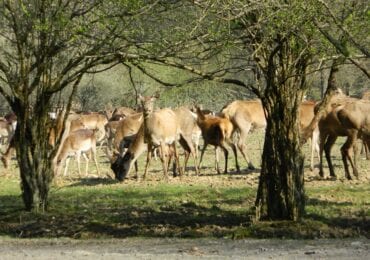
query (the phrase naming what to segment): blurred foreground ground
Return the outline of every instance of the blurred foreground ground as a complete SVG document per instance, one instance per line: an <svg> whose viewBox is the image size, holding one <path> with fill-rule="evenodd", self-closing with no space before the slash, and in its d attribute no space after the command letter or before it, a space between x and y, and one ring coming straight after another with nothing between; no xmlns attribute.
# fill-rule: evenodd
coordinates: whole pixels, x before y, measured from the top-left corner
<svg viewBox="0 0 370 260"><path fill-rule="evenodd" d="M218 239L178 239L168 238L162 239L152 238L148 239L144 238L140 238L93 240L49 239L16 239L0 238L0 259L4 260L17 259L61 259L65 260L72 259L182 259L369 259L370 251L370 240L363 238L356 239L306 240L290 240L264 239L258 240L252 239L240 240Z"/></svg>

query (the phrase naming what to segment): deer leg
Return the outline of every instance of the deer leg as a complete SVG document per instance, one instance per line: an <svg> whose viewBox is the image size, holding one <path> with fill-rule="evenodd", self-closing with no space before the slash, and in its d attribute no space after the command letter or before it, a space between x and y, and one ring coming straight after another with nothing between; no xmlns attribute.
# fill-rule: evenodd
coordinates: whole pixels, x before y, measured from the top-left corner
<svg viewBox="0 0 370 260"><path fill-rule="evenodd" d="M168 148L170 147L166 146L163 142L161 142L160 147L160 160L161 160L164 173L164 176L167 181L168 179L168 170L167 166Z"/></svg>
<svg viewBox="0 0 370 260"><path fill-rule="evenodd" d="M349 171L348 159L350 163L353 170L353 174L358 178L358 173L357 168L355 164L355 159L352 159L350 152L351 148L353 148L353 153L355 158L356 156L356 148L353 146L355 146L356 136L357 133L356 133L348 136L347 140L343 145L341 148L341 150L342 158L345 170L345 177L349 180L353 179L352 178Z"/></svg>
<svg viewBox="0 0 370 260"><path fill-rule="evenodd" d="M197 175L199 175L198 163L197 160L198 156L195 148L192 141L191 142L191 138L183 137L181 138L180 139L180 143L183 148L185 152L184 168L184 172L185 172L188 160L190 156L191 155L194 161L195 169Z"/></svg>
<svg viewBox="0 0 370 260"><path fill-rule="evenodd" d="M368 160L370 160L370 137L366 136L364 142L364 146L366 158Z"/></svg>
<svg viewBox="0 0 370 260"><path fill-rule="evenodd" d="M180 177L184 174L183 168L181 167L180 162L179 155L177 149L176 144L174 141L173 146L174 154L177 167L178 168ZM189 154L187 157L189 158Z"/></svg>
<svg viewBox="0 0 370 260"><path fill-rule="evenodd" d="M96 167L98 176L100 177L100 171L96 155L96 151L97 150L93 149L91 151L95 166Z"/></svg>
<svg viewBox="0 0 370 260"><path fill-rule="evenodd" d="M318 155L318 159L320 160L320 150L319 141L320 135L318 127L316 127L313 132L312 134L311 143L311 155L310 170L313 171L314 169L314 156L315 150Z"/></svg>
<svg viewBox="0 0 370 260"><path fill-rule="evenodd" d="M337 136L331 135L330 134L324 146L325 154L329 169L330 175L332 177L336 177L334 170L334 168L331 159L331 149L335 142L337 138Z"/></svg>
<svg viewBox="0 0 370 260"><path fill-rule="evenodd" d="M321 134L319 140L319 173L320 177L324 178L323 162L322 158L323 158L324 145L328 136L327 134Z"/></svg>
<svg viewBox="0 0 370 260"><path fill-rule="evenodd" d="M219 146L222 148L224 152L225 165L224 174L227 174L228 172L228 153L229 153L225 146L221 145L223 146Z"/></svg>
<svg viewBox="0 0 370 260"><path fill-rule="evenodd" d="M254 170L255 168L250 159L245 151L246 149L245 141L250 130L251 126L250 122L247 126L240 130L237 143L238 148L240 151L243 157L247 163L248 165L248 169Z"/></svg>
<svg viewBox="0 0 370 260"><path fill-rule="evenodd" d="M219 167L219 161L218 150L218 146L215 146L215 169L219 175L220 174L221 174Z"/></svg>
<svg viewBox="0 0 370 260"><path fill-rule="evenodd" d="M76 153L76 158L78 166L79 177L82 177L81 172L80 163L80 159L81 153L79 152Z"/></svg>
<svg viewBox="0 0 370 260"><path fill-rule="evenodd" d="M89 160L89 159L86 154L87 153L82 153L83 158L84 156L85 162L85 177L89 176L88 175ZM80 175L81 177L81 174Z"/></svg>
<svg viewBox="0 0 370 260"><path fill-rule="evenodd" d="M65 167L63 176L66 176L68 171L68 167L70 159L70 157L67 157L65 160Z"/></svg>
<svg viewBox="0 0 370 260"><path fill-rule="evenodd" d="M240 174L240 167L238 162L237 153L237 149L234 143L230 143L230 145L232 148L235 158L235 166L238 174L239 172Z"/></svg>
<svg viewBox="0 0 370 260"><path fill-rule="evenodd" d="M147 156L147 157L144 173L143 178L145 181L147 172L152 156L152 145L148 143Z"/></svg>
<svg viewBox="0 0 370 260"><path fill-rule="evenodd" d="M15 150L15 140L13 136L10 140L9 144L6 151L1 158L2 163L3 161L4 167L4 168L8 168L10 159Z"/></svg>
<svg viewBox="0 0 370 260"><path fill-rule="evenodd" d="M202 147L201 154L198 167L200 170L201 166L201 165L205 151L208 144L205 142L204 141L203 149Z"/></svg>

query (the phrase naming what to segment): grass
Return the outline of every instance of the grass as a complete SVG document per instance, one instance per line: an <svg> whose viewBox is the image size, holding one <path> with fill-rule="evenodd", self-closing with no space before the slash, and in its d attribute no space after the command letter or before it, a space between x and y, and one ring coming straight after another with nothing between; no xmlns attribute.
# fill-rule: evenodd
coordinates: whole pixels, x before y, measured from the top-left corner
<svg viewBox="0 0 370 260"><path fill-rule="evenodd" d="M296 222L282 221L253 222L253 209L258 179L258 171L244 171L240 174L216 175L213 166L213 150L208 150L201 176L196 176L190 169L190 175L179 178L170 178L168 183L164 182L159 161L155 161L151 164L148 179L144 181L128 180L121 184L110 178L93 176L95 168L90 166L91 176L80 178L74 174L68 179L63 180L51 188L49 210L45 213L36 214L24 211L19 185L19 178L14 163L8 171L4 170L0 173L0 235L14 237L48 237L95 238L120 238L137 236L152 237L228 237L237 239L249 237L262 238L272 237L297 238L312 238L353 237L364 236L370 239L370 193L368 161L360 160L360 169L362 176L360 181L347 181L342 178L336 181L330 180L319 180L316 173L306 172L306 216L300 221ZM106 158L101 154L100 163L103 174L111 174ZM339 157L334 157L334 161L339 176L344 176ZM258 164L260 150L256 149L252 153L254 163ZM143 169L144 155L140 160L139 169ZM261 144L254 137L256 148ZM229 165L233 167L234 163L232 157ZM76 168L71 168L71 172L76 172Z"/></svg>

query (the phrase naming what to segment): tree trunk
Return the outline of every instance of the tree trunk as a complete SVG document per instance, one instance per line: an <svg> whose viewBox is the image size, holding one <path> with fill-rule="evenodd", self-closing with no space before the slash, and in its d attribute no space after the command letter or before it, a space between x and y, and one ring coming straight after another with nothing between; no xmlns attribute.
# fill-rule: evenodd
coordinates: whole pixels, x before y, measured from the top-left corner
<svg viewBox="0 0 370 260"><path fill-rule="evenodd" d="M302 55L299 45L294 45L294 41L289 41L283 38L277 37L277 45L270 53L269 57L266 61L264 68L264 73L266 81L266 86L263 97L261 99L265 109L267 125L266 127L264 147L262 157L262 165L255 205L257 219L282 220L291 220L295 221L301 218L304 213L305 202L304 183L304 157L301 148L299 125L299 107L306 89L305 78L305 72L307 65L308 55Z"/></svg>
<svg viewBox="0 0 370 260"><path fill-rule="evenodd" d="M297 98L288 91L279 95L271 95L264 99L264 104L267 114L267 126L266 130L264 148L262 156L262 166L256 202L256 213L257 219L266 219L277 220L281 219L288 220L296 220L300 218L304 212L305 201L304 192L304 180L303 175L304 157L301 150L299 137L298 110L299 102L297 102Z"/></svg>
<svg viewBox="0 0 370 260"><path fill-rule="evenodd" d="M48 196L51 182L54 176L54 169L52 161L54 154L48 142L49 124L46 108L44 112L39 112L35 109L33 115L29 115L25 110L21 109L19 114L16 132L14 137L17 154L17 160L19 165L21 180L22 197L27 211L31 211L38 212L47 210L48 202Z"/></svg>

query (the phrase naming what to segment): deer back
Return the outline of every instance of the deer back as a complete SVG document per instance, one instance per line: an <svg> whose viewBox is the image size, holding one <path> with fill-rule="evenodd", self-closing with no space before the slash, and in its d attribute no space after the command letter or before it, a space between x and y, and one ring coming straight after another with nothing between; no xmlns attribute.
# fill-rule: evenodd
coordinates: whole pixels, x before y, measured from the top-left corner
<svg viewBox="0 0 370 260"><path fill-rule="evenodd" d="M175 112L170 109L166 108L164 109L158 110L152 113L144 119L144 123L145 141L147 142L151 142L155 145L159 145L162 143L170 144L177 140L178 140L180 132L179 122Z"/></svg>

